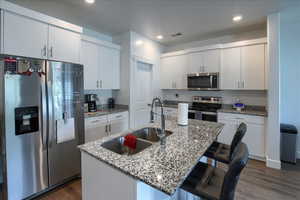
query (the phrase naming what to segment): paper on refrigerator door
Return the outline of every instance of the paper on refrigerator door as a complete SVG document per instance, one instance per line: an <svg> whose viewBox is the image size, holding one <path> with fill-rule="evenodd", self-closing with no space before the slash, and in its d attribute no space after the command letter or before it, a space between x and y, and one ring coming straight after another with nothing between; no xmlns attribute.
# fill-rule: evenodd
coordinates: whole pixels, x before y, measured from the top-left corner
<svg viewBox="0 0 300 200"><path fill-rule="evenodd" d="M75 127L74 118L70 118L65 120L61 119L62 120L57 120L57 144L62 143L75 139Z"/></svg>

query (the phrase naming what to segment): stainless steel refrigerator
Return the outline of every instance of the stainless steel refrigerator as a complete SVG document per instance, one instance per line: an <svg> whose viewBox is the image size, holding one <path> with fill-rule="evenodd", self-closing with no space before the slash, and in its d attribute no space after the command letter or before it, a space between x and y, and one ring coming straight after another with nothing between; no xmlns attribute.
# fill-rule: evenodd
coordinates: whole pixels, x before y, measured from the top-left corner
<svg viewBox="0 0 300 200"><path fill-rule="evenodd" d="M84 100L83 87L83 66L74 64L1 55L0 58L0 104L0 119L1 123L0 142L0 199L17 200L28 198L47 190L80 175L80 153L77 146L83 143L84 139L84 121L83 104Z"/></svg>

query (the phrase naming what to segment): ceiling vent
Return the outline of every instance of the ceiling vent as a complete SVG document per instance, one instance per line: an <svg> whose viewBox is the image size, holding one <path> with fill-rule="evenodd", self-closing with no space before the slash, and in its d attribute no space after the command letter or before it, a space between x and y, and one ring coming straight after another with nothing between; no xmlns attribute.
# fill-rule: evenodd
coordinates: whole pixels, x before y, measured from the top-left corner
<svg viewBox="0 0 300 200"><path fill-rule="evenodd" d="M180 32L173 34L170 36L174 37L178 37L184 35Z"/></svg>

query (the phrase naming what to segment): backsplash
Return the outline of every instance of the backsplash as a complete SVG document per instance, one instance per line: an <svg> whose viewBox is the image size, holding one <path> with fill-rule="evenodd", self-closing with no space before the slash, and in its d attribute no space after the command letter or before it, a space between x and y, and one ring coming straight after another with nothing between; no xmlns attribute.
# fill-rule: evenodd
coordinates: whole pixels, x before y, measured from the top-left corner
<svg viewBox="0 0 300 200"><path fill-rule="evenodd" d="M267 106L267 92L265 91L197 91L175 90L163 90L162 95L163 93L163 99L165 100L182 101L192 101L192 97L195 96L209 96L222 97L223 103L224 104L232 104L237 98L247 105L266 106ZM178 95L178 97L175 96Z"/></svg>
<svg viewBox="0 0 300 200"><path fill-rule="evenodd" d="M112 90L86 90L85 89L84 94L97 94L98 96L98 98L97 105L106 104L107 104L108 99L112 97L115 98L116 96L116 91Z"/></svg>

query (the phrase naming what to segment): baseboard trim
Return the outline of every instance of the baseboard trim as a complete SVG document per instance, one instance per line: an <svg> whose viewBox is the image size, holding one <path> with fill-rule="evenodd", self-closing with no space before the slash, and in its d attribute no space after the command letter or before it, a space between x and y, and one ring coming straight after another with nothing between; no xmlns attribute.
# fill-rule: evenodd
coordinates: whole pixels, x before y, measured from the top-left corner
<svg viewBox="0 0 300 200"><path fill-rule="evenodd" d="M281 161L275 160L274 160L267 158L266 161L266 166L270 168L279 169L281 169Z"/></svg>

